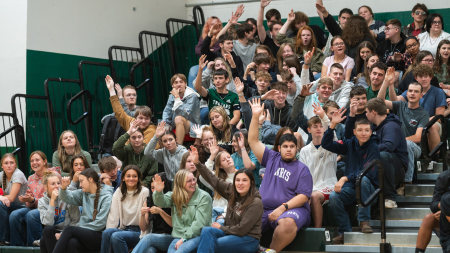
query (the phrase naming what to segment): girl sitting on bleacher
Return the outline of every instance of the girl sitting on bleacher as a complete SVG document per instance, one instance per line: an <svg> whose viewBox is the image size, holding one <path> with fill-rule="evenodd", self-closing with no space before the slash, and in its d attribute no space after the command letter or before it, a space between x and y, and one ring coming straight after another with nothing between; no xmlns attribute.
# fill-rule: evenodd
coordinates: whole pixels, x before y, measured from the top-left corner
<svg viewBox="0 0 450 253"><path fill-rule="evenodd" d="M237 130L230 124L230 120L228 114L222 106L216 106L211 109L209 113L210 121L210 126L213 130L213 132L216 137L217 142L219 146L226 150L230 155L232 152L232 144L231 146L233 132Z"/></svg>
<svg viewBox="0 0 450 253"><path fill-rule="evenodd" d="M19 196L21 196L25 194L27 190L27 181L25 176L21 170L17 168L17 163L16 159L14 155L10 153L6 153L1 160L1 167L3 171L0 174L0 185L3 191L3 196L0 196L0 220L2 221L2 225L0 227L0 246L5 246L9 245L10 239L10 226L9 222L10 214L15 210L25 207L25 204L19 200Z"/></svg>
<svg viewBox="0 0 450 253"><path fill-rule="evenodd" d="M74 132L70 130L65 130L60 136L57 150L53 154L52 161L53 167L61 167L61 172L69 173L70 169L70 164L73 156L77 155L81 153L85 156L90 166L92 164L91 155L87 152L82 149L77 137Z"/></svg>
<svg viewBox="0 0 450 253"><path fill-rule="evenodd" d="M70 165L70 170L69 177L71 181L70 186L69 184L68 190L74 190L81 189L79 182L79 176L83 170L90 167L86 158L83 154L78 154L73 157L71 162Z"/></svg>
<svg viewBox="0 0 450 253"><path fill-rule="evenodd" d="M61 232L68 226L77 226L80 218L80 212L78 206L70 205L62 201L59 197L59 190L61 186L61 179L58 173L50 171L45 171L43 174L43 186L45 190L43 197L39 199L38 209L40 214L40 223L45 226L43 230L42 237L40 240L40 247L41 253L52 253L58 240L61 236Z"/></svg>
<svg viewBox="0 0 450 253"><path fill-rule="evenodd" d="M252 152L248 143L248 134L247 130L241 130L233 135L233 139L232 143L234 152L231 157L237 170L245 168L250 170L253 172L255 179L255 184L258 190L261 182L259 176L260 164L257 159Z"/></svg>
<svg viewBox="0 0 450 253"><path fill-rule="evenodd" d="M32 246L34 241L40 239L42 235L42 226L38 209L37 208L39 199L43 197L45 190L43 182L43 176L45 171L52 171L60 174L60 168L58 167L48 168L46 155L41 151L33 151L30 156L30 160L31 168L35 173L28 178L28 189L26 194L18 197L20 201L26 204L26 207L13 211L10 217L11 226L10 227L11 239L10 246Z"/></svg>

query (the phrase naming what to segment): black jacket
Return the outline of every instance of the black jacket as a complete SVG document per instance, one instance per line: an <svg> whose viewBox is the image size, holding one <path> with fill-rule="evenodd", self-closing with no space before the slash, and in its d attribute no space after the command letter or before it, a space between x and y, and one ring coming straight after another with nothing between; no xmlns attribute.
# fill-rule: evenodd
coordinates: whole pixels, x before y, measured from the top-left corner
<svg viewBox="0 0 450 253"><path fill-rule="evenodd" d="M439 174L437 181L436 181L432 200L430 204L430 208L433 213L440 211L440 209L438 206L441 200L442 195L448 192L450 192L450 170L447 170Z"/></svg>
<svg viewBox="0 0 450 253"><path fill-rule="evenodd" d="M405 41L406 37L402 32L401 35L401 40L393 45L390 40L387 39L379 43L375 50L377 55L380 57L380 61L386 64L387 58L392 55L396 52L403 54L406 50ZM395 69L404 71L405 64L394 64Z"/></svg>
<svg viewBox="0 0 450 253"><path fill-rule="evenodd" d="M273 100L266 100L265 102L264 100L265 108L269 110L270 115L271 119L271 123L274 125L278 125L282 127L288 126L289 127L295 131L298 127L294 120L291 117L292 107L289 103L285 102L285 106L284 107L280 109L276 108Z"/></svg>

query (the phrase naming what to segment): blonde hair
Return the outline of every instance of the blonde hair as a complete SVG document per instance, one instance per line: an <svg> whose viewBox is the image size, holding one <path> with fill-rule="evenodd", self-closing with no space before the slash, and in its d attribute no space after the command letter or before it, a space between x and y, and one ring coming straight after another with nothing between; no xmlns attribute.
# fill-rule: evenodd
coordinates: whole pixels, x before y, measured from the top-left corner
<svg viewBox="0 0 450 253"><path fill-rule="evenodd" d="M221 115L223 119L223 130L222 141L226 143L231 141L231 126L229 122L230 120L228 115L224 108L221 106L216 106L212 108L209 113L209 117L211 117L211 113L214 112L215 112ZM213 132L216 137L219 136L219 132L220 132L211 122L210 125L211 129L212 127Z"/></svg>
<svg viewBox="0 0 450 253"><path fill-rule="evenodd" d="M3 165L4 160L7 158L11 158L13 159L15 164L16 164L16 170L17 168L17 161L14 154L10 153L7 153L3 155L1 159L1 165ZM5 190L7 187L7 179L6 172L3 168L2 188L4 189L3 194L4 195L6 195L6 191Z"/></svg>
<svg viewBox="0 0 450 253"><path fill-rule="evenodd" d="M62 167L61 170L63 172L70 172L70 166L71 160L68 159L68 155L66 153L65 148L62 144L62 142L64 134L69 133L73 134L74 137L76 142L75 143L75 151L73 155L74 156L81 153L81 146L78 139L76 135L73 131L69 130L65 130L67 131L62 132L59 139L57 151L58 156L57 156L59 161L60 161Z"/></svg>
<svg viewBox="0 0 450 253"><path fill-rule="evenodd" d="M225 67L231 82L233 76L232 73L231 69L227 61L222 57L216 57L214 60L215 63L217 60L221 60L223 63ZM215 71L216 71L214 67L212 70L212 76L214 76Z"/></svg>
<svg viewBox="0 0 450 253"><path fill-rule="evenodd" d="M193 173L185 169L182 170L179 170L175 175L173 185L174 185L173 192L171 198L171 199L174 204L177 211L177 214L180 218L182 214L182 208L188 203L189 197L188 193L185 188L186 182L187 182L187 178L189 174Z"/></svg>
<svg viewBox="0 0 450 253"><path fill-rule="evenodd" d="M48 183L48 179L53 177L57 177L60 181L61 183L61 179L60 176L56 173L55 173L52 171L44 171L43 174L43 185L47 187L47 190L46 190L48 197L51 197L48 191L48 187L47 185Z"/></svg>
<svg viewBox="0 0 450 253"><path fill-rule="evenodd" d="M220 167L221 163L221 156L224 154L230 154L226 151L221 151L216 155L214 163L215 169L215 173L216 177L225 181L226 180L228 176L224 169ZM216 190L215 192L214 190L214 199L220 199L221 197Z"/></svg>

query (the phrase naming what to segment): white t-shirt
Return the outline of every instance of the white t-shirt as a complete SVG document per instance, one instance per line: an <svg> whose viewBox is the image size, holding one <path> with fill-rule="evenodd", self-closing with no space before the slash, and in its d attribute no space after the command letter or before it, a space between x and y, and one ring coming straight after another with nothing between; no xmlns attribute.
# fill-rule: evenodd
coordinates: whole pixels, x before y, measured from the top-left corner
<svg viewBox="0 0 450 253"><path fill-rule="evenodd" d="M431 39L431 38L428 32L421 33L418 37L420 42L420 51L427 50L431 52L434 58L436 58L436 54L438 45L442 40L446 39L450 39L450 34L444 31L442 31L440 35L437 39Z"/></svg>
<svg viewBox="0 0 450 253"><path fill-rule="evenodd" d="M25 194L27 190L28 182L24 174L20 169L16 169L13 173L13 174L10 181L7 180L6 185L7 186L3 186L3 180L4 172L0 172L0 185L4 192L4 195L9 195L13 184L16 183L22 184L21 185L19 192L14 201L14 203L25 207L25 203L21 202L18 197Z"/></svg>

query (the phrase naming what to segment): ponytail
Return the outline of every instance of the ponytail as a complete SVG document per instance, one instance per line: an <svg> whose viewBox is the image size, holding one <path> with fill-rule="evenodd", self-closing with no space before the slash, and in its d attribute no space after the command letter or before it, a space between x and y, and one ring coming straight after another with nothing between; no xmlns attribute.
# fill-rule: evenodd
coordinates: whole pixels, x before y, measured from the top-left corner
<svg viewBox="0 0 450 253"><path fill-rule="evenodd" d="M97 187L96 194L94 202L93 220L94 221L95 221L97 213L98 213L98 203L100 192L100 184L101 183L97 182Z"/></svg>
<svg viewBox="0 0 450 253"><path fill-rule="evenodd" d="M80 175L82 175L86 177L87 179L92 178L94 182L97 186L96 194L94 202L94 208L93 217L93 221L95 221L96 217L96 216L98 213L98 202L101 188L100 183L99 177L97 173L94 169L90 168L87 168L81 172Z"/></svg>
<svg viewBox="0 0 450 253"><path fill-rule="evenodd" d="M3 170L2 186L3 190L3 196L6 195L7 182L7 178L5 170ZM16 165L16 170L17 168L17 162L14 154L10 153L7 153L3 155L1 159L1 165L3 165L3 162L5 158L9 158L8 157L13 159Z"/></svg>
<svg viewBox="0 0 450 253"><path fill-rule="evenodd" d="M7 186L6 184L7 180L6 177L6 173L7 172L3 171L3 175L2 182L3 180L2 184L3 192L3 196L7 195L6 194L6 190Z"/></svg>

